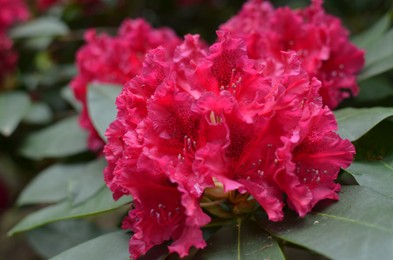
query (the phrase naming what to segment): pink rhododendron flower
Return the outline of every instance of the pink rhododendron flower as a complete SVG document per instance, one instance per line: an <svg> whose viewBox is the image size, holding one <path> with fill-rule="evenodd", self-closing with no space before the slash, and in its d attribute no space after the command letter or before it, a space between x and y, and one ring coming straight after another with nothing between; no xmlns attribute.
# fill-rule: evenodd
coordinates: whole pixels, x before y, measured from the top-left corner
<svg viewBox="0 0 393 260"><path fill-rule="evenodd" d="M358 88L355 75L364 67L364 53L349 42L348 32L342 25L340 19L325 13L323 9L321 0L313 0L311 6L301 10L295 10L285 7L274 9L269 2L261 0L249 0L238 14L222 25L221 29L229 31L234 35L242 38L247 42L248 52L251 58L262 59L273 56L276 62L283 63L281 51L296 51L302 62L302 66L310 75L318 78L323 83L320 92L323 98L323 102L331 108L335 108L344 99L358 94Z"/></svg>
<svg viewBox="0 0 393 260"><path fill-rule="evenodd" d="M335 133L337 126L334 116L328 108L323 106L319 93L320 81L308 75L295 52L282 52L282 63L278 70L274 59L250 59L245 42L241 39L232 37L228 32L218 31L218 41L207 50L196 36L186 36L184 43L177 48L173 58L168 58L163 48L154 49L147 54L141 73L126 84L116 102L118 110L117 118L107 130L108 143L104 150L108 165L104 173L106 182L116 199L123 195L133 195L134 203L123 225L124 229L130 229L135 232L130 241L130 254L134 259L144 254L152 247L170 239L174 242L169 247L170 252L176 252L182 257L187 255L190 247L201 248L205 246L200 229L211 220L201 209L200 202L210 196L211 189L221 189L224 194L253 199L262 206L272 221L283 220L284 194L289 206L303 216L319 201L325 199L338 199L337 192L340 186L334 182L341 167L348 167L355 152L353 145L347 140L343 140Z"/></svg>
<svg viewBox="0 0 393 260"><path fill-rule="evenodd" d="M88 84L95 82L120 84L121 85L125 83L141 71L142 66L142 62L147 51L158 46L163 46L167 52L167 55L171 55L175 47L180 41L171 29L165 28L153 29L148 23L141 19L127 20L121 25L117 36L113 37L103 34L98 36L94 30L90 30L85 34L86 44L77 52L77 63L79 74L71 81L71 86L77 99L82 103L83 109L80 118L80 122L81 126L89 131L89 135L88 144L90 149L96 151L102 149L104 143L94 128L89 117L87 109L86 98L87 88Z"/></svg>

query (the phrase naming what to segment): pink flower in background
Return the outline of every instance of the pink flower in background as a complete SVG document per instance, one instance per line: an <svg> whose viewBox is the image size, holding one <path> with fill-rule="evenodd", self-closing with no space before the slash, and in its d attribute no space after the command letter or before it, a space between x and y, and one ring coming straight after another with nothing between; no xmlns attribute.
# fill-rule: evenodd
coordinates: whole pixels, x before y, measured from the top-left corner
<svg viewBox="0 0 393 260"><path fill-rule="evenodd" d="M339 19L324 12L321 0L313 0L311 6L301 10L295 10L285 7L274 9L270 3L260 0L249 0L238 14L222 25L221 29L229 31L234 35L242 38L246 41L250 58L260 59L274 58L277 63L283 63L282 51L296 51L302 62L302 66L310 75L318 78L323 83L320 92L323 98L323 103L334 109L344 99L358 94L358 87L356 83L356 75L364 65L364 53L349 42L348 32L342 25Z"/></svg>
<svg viewBox="0 0 393 260"><path fill-rule="evenodd" d="M322 1L315 0L311 6L300 13L304 18L314 24L318 24L321 28L322 34L321 38L328 36L326 40L330 51L328 59L324 59L319 69L314 75L322 82L323 86L320 92L324 99L324 101L329 107L334 108L344 99L358 94L359 90L356 80L356 74L359 73L365 64L364 51L360 50L354 45L349 42L349 33L346 29L342 27L341 20L330 15L325 14L322 7Z"/></svg>
<svg viewBox="0 0 393 260"><path fill-rule="evenodd" d="M0 0L0 33L5 33L8 29L11 26L17 22L19 22L27 20L29 16L29 13L27 8L23 0Z"/></svg>
<svg viewBox="0 0 393 260"><path fill-rule="evenodd" d="M17 53L12 49L13 44L11 39L10 39L4 34L0 34L0 86L5 76L13 72L15 69L18 57Z"/></svg>
<svg viewBox="0 0 393 260"><path fill-rule="evenodd" d="M223 187L224 193L236 193L251 196L263 207L272 221L279 221L283 219L284 194L289 204L301 217L309 212L316 203L323 199L338 199L339 185L334 182L340 168L348 166L355 152L353 145L347 140L343 140L335 133L337 126L333 114L328 108L324 108L319 94L320 82L306 73L295 51L283 53L279 71L274 58L250 59L245 42L224 31L218 31L218 41L207 50L197 36L186 36L184 43L177 48L173 58L167 56L165 49L159 48L152 50L147 54L141 73L126 84L116 102L118 110L117 118L107 130L108 143L103 150L109 165L105 170L105 181L116 199L123 195L132 195L135 202L122 228L134 230L130 243L130 255L136 258L145 253L152 247L170 239L174 241L169 247L170 251L185 257L191 245L200 248L205 246L200 229L211 220L200 208L200 202L208 188Z"/></svg>
<svg viewBox="0 0 393 260"><path fill-rule="evenodd" d="M0 85L1 87L5 76L13 72L15 69L18 57L17 53L12 49L13 44L12 40L8 38L7 33L8 30L14 23L24 21L28 19L29 15L27 8L22 0L0 0Z"/></svg>
<svg viewBox="0 0 393 260"><path fill-rule="evenodd" d="M104 143L94 128L88 114L86 100L87 86L91 83L97 82L104 83L112 83L121 85L125 83L137 74L141 72L142 62L147 51L153 48L160 46L164 47L168 56L172 54L173 50L180 41L173 31L167 28L153 29L148 23L141 19L124 21L119 30L117 36L113 37L103 34L98 36L94 30L90 30L85 34L86 44L77 52L77 60L78 74L71 83L75 96L83 104L83 109L80 118L80 123L82 127L89 131L88 145L91 150L98 151L102 149Z"/></svg>

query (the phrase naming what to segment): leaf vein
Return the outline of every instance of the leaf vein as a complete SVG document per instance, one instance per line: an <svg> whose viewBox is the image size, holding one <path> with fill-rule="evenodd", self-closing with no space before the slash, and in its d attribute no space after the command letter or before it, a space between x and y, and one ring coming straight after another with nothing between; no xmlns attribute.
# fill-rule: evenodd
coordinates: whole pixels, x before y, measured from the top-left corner
<svg viewBox="0 0 393 260"><path fill-rule="evenodd" d="M313 212L313 214L314 214L334 219L352 223L364 226L382 231L388 233L393 234L393 230L391 230L378 226L375 225L362 222L338 216L336 216L324 213L317 212Z"/></svg>

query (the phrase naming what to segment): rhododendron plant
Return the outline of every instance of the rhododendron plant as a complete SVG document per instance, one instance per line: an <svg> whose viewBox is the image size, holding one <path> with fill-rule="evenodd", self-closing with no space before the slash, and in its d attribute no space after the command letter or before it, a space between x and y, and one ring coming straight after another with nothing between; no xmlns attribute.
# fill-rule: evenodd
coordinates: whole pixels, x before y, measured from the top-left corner
<svg viewBox="0 0 393 260"><path fill-rule="evenodd" d="M108 142L104 151L109 164L105 171L105 179L115 198L131 194L135 202L122 227L135 232L130 242L130 255L136 258L145 253L153 246L172 238L173 244L169 247L170 251L185 257L191 245L200 248L205 246L200 229L211 220L202 210L199 203L217 201L217 196L230 206L227 213L234 217L253 211L257 203L266 211L270 220L279 221L283 219L284 193L290 206L301 216L305 216L318 201L325 199L338 199L339 184L335 183L339 169L349 165L355 152L353 145L336 134L337 124L331 111L322 105L322 100L319 94L320 82L315 78L311 78L301 67L301 63L295 52L282 52L283 66L279 72L271 58L253 60L248 56L246 46L242 39L232 37L229 32L218 31L218 41L207 50L200 44L197 36L187 36L183 44L177 48L173 59L168 59L163 48L153 49L146 57L142 73L126 84L117 100L118 115L107 131ZM210 214L215 215L211 208Z"/></svg>
<svg viewBox="0 0 393 260"><path fill-rule="evenodd" d="M353 5L346 1L279 1L257 0L238 1L220 0L0 0L0 230L8 230L8 237L0 235L0 259L93 259L97 260L118 259L243 259L386 259L393 254L393 174L393 139L389 137L393 131L393 49L391 45L393 34L392 4L385 0L364 0ZM60 244L54 237L63 237Z"/></svg>
<svg viewBox="0 0 393 260"><path fill-rule="evenodd" d="M296 51L302 62L302 66L310 75L318 78L322 83L320 93L323 98L323 102L331 108L336 108L343 99L357 95L359 91L356 81L356 75L364 65L364 52L349 42L348 32L342 25L340 19L326 13L323 9L321 0L313 0L309 7L298 10L291 10L288 6L274 9L269 2L261 0L249 0L238 14L222 25L221 29L229 31L234 35L242 38L247 42L248 52L251 58L258 59L264 59L268 57L273 57L277 63L284 63L281 51Z"/></svg>
<svg viewBox="0 0 393 260"><path fill-rule="evenodd" d="M85 38L87 43L78 51L77 56L78 74L71 83L75 96L82 104L83 108L80 117L80 125L89 132L88 144L90 149L94 151L99 151L103 148L104 143L93 126L88 114L86 100L87 86L91 83L97 82L104 83L113 83L122 85L141 71L144 56L148 50L161 46L165 47L167 55L171 55L179 40L172 30L167 28L153 29L144 19L125 20L120 28L117 36L113 37L103 34L98 36L95 30L90 30L86 33Z"/></svg>

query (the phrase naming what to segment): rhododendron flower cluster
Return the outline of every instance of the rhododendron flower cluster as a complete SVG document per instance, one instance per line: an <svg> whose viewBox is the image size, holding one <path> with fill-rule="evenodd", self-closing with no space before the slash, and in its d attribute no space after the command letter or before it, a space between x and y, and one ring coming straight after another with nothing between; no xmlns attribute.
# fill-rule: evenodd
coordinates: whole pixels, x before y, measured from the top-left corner
<svg viewBox="0 0 393 260"><path fill-rule="evenodd" d="M344 99L358 94L358 88L355 75L364 67L364 53L349 42L348 32L342 25L340 19L325 13L322 6L322 0L313 0L311 6L295 11L285 7L274 9L269 2L261 0L249 0L238 14L222 25L221 29L229 31L235 36L243 38L247 43L249 57L256 59L264 59L272 56L277 64L285 64L285 58L280 51L296 51L302 62L302 66L310 75L318 78L323 83L320 92L323 98L323 103L334 109Z"/></svg>
<svg viewBox="0 0 393 260"><path fill-rule="evenodd" d="M104 143L93 126L88 114L86 101L87 85L95 82L121 84L125 83L141 71L142 66L142 62L147 51L158 46L164 46L168 57L180 41L173 31L167 28L154 29L143 19L125 20L120 28L117 36L113 37L103 34L98 36L95 30L90 30L85 34L86 44L77 52L77 65L79 74L71 81L71 86L77 99L82 103L83 107L80 117L80 122L81 126L89 131L88 145L92 151L102 150Z"/></svg>
<svg viewBox="0 0 393 260"><path fill-rule="evenodd" d="M322 83L314 77L310 77L301 64L302 57L294 52L282 52L280 70L277 69L275 57L252 58L243 39L237 38L225 31L218 31L218 41L207 50L197 36L186 35L184 42L175 51L174 58L168 58L165 48L160 47L150 51L146 56L141 73L126 84L116 102L118 110L117 118L107 130L108 143L104 150L108 165L105 171L105 181L114 194L115 200L124 195L132 195L134 199L131 209L123 224L123 228L132 230L134 233L130 241L130 253L133 258L138 258L154 246L171 239L170 252L176 252L182 257L187 255L190 247L202 248L206 245L200 228L210 222L212 217L217 215L211 210L203 211L201 205L206 202L226 203L229 215L236 217L252 212L258 204L264 209L271 221L281 221L283 217L284 197L289 207L304 217L316 203L324 199L338 199L339 184L335 183L340 167L347 167L353 159L355 151L352 144L338 135L335 117L328 107L324 107L319 92Z"/></svg>
<svg viewBox="0 0 393 260"><path fill-rule="evenodd" d="M11 39L7 36L7 32L10 27L15 23L19 21L23 21L27 19L29 15L27 8L22 0L0 0L0 87L2 84L3 80L6 75L14 71L16 65L17 59L17 53L12 49L13 43Z"/></svg>

